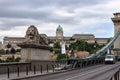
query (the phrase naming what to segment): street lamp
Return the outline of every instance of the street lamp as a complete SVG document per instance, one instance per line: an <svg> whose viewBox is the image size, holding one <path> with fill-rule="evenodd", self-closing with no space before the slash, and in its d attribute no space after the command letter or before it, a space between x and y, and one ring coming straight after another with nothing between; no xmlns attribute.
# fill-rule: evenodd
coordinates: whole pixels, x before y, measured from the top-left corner
<svg viewBox="0 0 120 80"><path fill-rule="evenodd" d="M71 52L70 58L75 58L74 51L72 47Z"/></svg>
<svg viewBox="0 0 120 80"><path fill-rule="evenodd" d="M94 45L94 52L94 54L96 50L95 49L96 49L96 45Z"/></svg>

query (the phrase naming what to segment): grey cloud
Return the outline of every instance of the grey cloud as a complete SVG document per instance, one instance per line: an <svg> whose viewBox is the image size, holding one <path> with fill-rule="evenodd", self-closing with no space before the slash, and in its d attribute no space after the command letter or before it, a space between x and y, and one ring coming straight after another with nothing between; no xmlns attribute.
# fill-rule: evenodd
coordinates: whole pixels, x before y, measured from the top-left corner
<svg viewBox="0 0 120 80"><path fill-rule="evenodd" d="M51 14L50 10L46 11L47 10L35 12L33 10L37 9L38 8L43 8L44 10L44 7L56 7L54 8L58 9L62 8L65 9L69 11L71 11L75 8L76 8L88 5L98 4L102 2L102 3L107 1L109 0L100 1L102 0L90 0L92 1L88 0L11 0L13 1L5 0L1 0L0 3L1 6L0 7L1 12L0 16L5 17L14 17L12 18L17 17L22 18L22 17L26 18L34 16L32 17L37 18L39 17L37 16L43 17L47 17L45 16L51 15ZM24 8L28 9L25 11ZM17 8L17 10L15 9L13 8ZM23 8L23 10L20 9Z"/></svg>
<svg viewBox="0 0 120 80"><path fill-rule="evenodd" d="M6 20L4 19L3 21L5 22L2 24L0 24L0 29L3 30L8 30L16 26L20 26L27 25L27 22L16 20L12 19L14 20L8 20L10 19Z"/></svg>
<svg viewBox="0 0 120 80"><path fill-rule="evenodd" d="M57 10L63 9L67 11L65 12L74 13L74 9L79 8L85 7L88 6L95 5L103 3L108 3L106 2L110 0L10 0L12 1L8 0L0 0L0 18L4 18L7 19L2 21L6 22L4 24L0 24L0 29L9 29L16 26L27 25L34 24L34 22L32 23L28 21L23 21L17 20L15 19L32 19L37 21L39 25L42 22L48 24L46 23L51 23L66 24L72 25L75 24L80 23L77 19L76 21L76 16L78 19L78 17L82 18L83 17L93 17L98 16L98 14L96 15L92 13L90 14L88 14L80 13L85 15L81 15L81 17L78 15L70 17L66 17L66 16L63 17L54 13L54 9L53 11L52 8L59 9ZM12 19L11 18L16 20L11 21L10 20ZM1 21L3 20L1 19L0 19ZM83 16L86 15L88 16Z"/></svg>
<svg viewBox="0 0 120 80"><path fill-rule="evenodd" d="M101 0L11 0L13 1L5 0L1 0L0 3L2 6L8 6L6 5L11 6L22 6L20 5L27 6L37 7L40 6L53 6L51 5L56 6L62 6L60 7L64 6L68 6L75 5L83 6L96 4L103 3L108 1L110 0L103 0L105 1Z"/></svg>

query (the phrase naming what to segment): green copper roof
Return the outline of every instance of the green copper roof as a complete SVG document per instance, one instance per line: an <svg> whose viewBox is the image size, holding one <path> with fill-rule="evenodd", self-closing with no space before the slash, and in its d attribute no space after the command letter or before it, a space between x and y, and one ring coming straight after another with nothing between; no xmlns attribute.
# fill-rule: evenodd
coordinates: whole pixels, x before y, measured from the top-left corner
<svg viewBox="0 0 120 80"><path fill-rule="evenodd" d="M57 31L63 31L62 27L59 25L56 30Z"/></svg>

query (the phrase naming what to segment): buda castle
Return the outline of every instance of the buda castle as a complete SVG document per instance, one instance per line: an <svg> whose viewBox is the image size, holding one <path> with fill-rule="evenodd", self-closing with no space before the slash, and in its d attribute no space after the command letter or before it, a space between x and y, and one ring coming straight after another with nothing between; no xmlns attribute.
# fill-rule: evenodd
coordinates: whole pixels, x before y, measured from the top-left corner
<svg viewBox="0 0 120 80"><path fill-rule="evenodd" d="M48 41L49 46L53 47L54 43L59 41L61 44L61 42L65 42L68 47L71 43L72 43L78 40L83 40L87 41L87 42L92 44L97 43L101 45L104 45L108 43L110 39L111 38L95 38L94 34L73 34L73 36L64 36L63 28L59 25L56 30L56 36L48 36L45 34L40 34L40 36ZM17 48L16 44L18 43L22 43L24 41L25 37L4 37L3 44L5 45L10 44L13 46L11 47Z"/></svg>

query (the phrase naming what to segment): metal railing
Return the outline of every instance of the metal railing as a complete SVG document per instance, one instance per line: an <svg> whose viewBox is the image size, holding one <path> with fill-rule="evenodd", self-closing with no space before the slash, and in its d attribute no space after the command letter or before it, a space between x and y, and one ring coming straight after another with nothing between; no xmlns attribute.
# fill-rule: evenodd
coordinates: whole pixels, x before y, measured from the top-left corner
<svg viewBox="0 0 120 80"><path fill-rule="evenodd" d="M39 65L39 71L38 69L38 65L36 66L35 64L32 68L34 69L32 71L29 66L25 66L26 68L27 69L23 72L20 71L20 67L19 66L15 68L18 70L15 72L14 73L15 74L17 74L13 76L18 77L20 77L23 73L27 76L33 74L41 74L39 73L43 74L51 72L55 72L55 68L59 67L61 66L57 64L55 65L51 64L53 65L49 66L46 64L46 66L43 66L47 68L45 69L44 70L42 65ZM9 78L13 77L10 75L13 75L13 73L14 72L10 72L10 67L8 65L7 69L7 73L6 77ZM49 70L49 67L53 67L51 68ZM36 67L37 67L37 68L36 69Z"/></svg>
<svg viewBox="0 0 120 80"><path fill-rule="evenodd" d="M60 70L69 69L82 68L92 66L98 64L102 64L104 62L103 58L92 58L90 59L73 59L63 60L59 60L52 62L55 64L47 65L49 64L44 65L44 66L40 64L38 65L39 64L35 65L30 66L32 67L26 65L25 68L24 74L27 76L33 74L33 75L36 74L42 74L51 72L55 72L57 68L63 67L61 68L64 68ZM14 72L16 77L20 77L22 73L21 74L20 67L21 66L17 66L16 69L18 71ZM13 77L11 75L13 74L10 72L10 68L8 65L7 70L7 76L5 77L9 78Z"/></svg>
<svg viewBox="0 0 120 80"><path fill-rule="evenodd" d="M111 80L120 80L120 69L116 72L115 73L110 79Z"/></svg>

